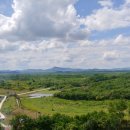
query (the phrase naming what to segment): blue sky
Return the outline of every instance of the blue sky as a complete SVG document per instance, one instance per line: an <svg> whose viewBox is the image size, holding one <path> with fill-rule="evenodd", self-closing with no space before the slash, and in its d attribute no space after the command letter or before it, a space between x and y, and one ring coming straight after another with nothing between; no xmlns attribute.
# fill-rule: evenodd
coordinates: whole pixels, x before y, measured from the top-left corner
<svg viewBox="0 0 130 130"><path fill-rule="evenodd" d="M90 15L93 11L94 10L101 8L101 6L98 2L98 0L79 0L75 5L75 7L77 11L77 12L79 15L85 17L83 16ZM124 3L124 0L113 0L114 6L114 7L118 7Z"/></svg>
<svg viewBox="0 0 130 130"><path fill-rule="evenodd" d="M90 15L93 11L93 9L97 9L101 7L100 6L97 1L98 0L89 0L89 3L88 0L79 0L75 5L75 7L77 11L78 14L83 17L87 15Z"/></svg>
<svg viewBox="0 0 130 130"><path fill-rule="evenodd" d="M0 13L7 16L11 16L13 12L12 5L13 1L11 0L0 0Z"/></svg>
<svg viewBox="0 0 130 130"><path fill-rule="evenodd" d="M130 0L63 0L65 1L57 0L40 1L32 0L0 0L0 58L2 59L0 62L0 70L13 69L42 69L49 68L55 66L63 67L80 68L119 68L130 67L130 56L129 52L130 48L130 14L129 16L130 8Z"/></svg>
<svg viewBox="0 0 130 130"><path fill-rule="evenodd" d="M80 16L84 16L83 17L92 13L94 9L98 9L101 7L98 3L98 0L79 0L79 1L74 4L76 5L74 5L77 11L77 12ZM12 6L13 0L0 0L0 13L5 15L7 16L11 16L13 12L13 10ZM124 3L124 0L113 0L115 8L116 7L118 7Z"/></svg>

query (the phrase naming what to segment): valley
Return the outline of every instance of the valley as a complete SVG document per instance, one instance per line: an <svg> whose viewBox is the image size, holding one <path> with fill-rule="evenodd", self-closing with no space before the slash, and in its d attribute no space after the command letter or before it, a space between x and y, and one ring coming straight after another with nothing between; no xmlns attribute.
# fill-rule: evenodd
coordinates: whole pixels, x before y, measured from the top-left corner
<svg viewBox="0 0 130 130"><path fill-rule="evenodd" d="M1 114L4 115L4 120L1 122L4 124L9 125L12 119L13 119L19 115L24 115L28 116L33 119L37 119L40 116L52 116L59 113L59 114L64 115L71 117L80 116L91 114L95 112L100 113L109 113L109 111L111 104L117 104L123 101L127 106L123 111L124 115L123 120L130 120L129 112L130 100L129 102L130 88L130 73L120 72L112 72L108 73L104 72L105 73L79 73L55 74L57 73L49 74L42 74L44 75L38 74L6 74L0 75L1 82L0 83L0 95L3 95L1 99Z"/></svg>

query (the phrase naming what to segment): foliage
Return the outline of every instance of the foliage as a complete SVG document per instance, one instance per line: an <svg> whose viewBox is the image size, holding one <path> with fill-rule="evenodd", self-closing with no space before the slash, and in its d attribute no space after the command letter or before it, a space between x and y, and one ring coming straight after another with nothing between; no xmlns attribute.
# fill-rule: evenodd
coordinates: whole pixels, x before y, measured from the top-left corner
<svg viewBox="0 0 130 130"><path fill-rule="evenodd" d="M129 121L124 119L125 112L127 111L128 107L126 103L125 99L130 99L130 73L103 73L93 74L82 73L78 74L50 74L46 75L40 74L34 74L30 75L26 74L0 75L0 88L20 91L23 90L28 90L30 91L34 89L41 88L49 88L52 90L59 90L59 92L54 95L55 97L44 98L38 99L29 99L23 98L22 100L24 105L31 107L35 110L35 107L41 111L52 109L51 114L57 109L60 113L60 109L64 109L63 105L69 104L66 108L71 108L70 114L71 116L64 115L58 114L48 116L48 115L39 116L37 119L33 119L25 115L18 115L11 120L11 123L13 127L13 130L31 130L29 129L36 130L125 130L129 129ZM89 113L87 115L86 108L89 104L85 105L86 100L92 100L96 107L97 101L102 102L102 106L105 107L104 103L106 99L112 100L115 99L123 99L113 103L109 104L109 111L104 111L102 112L100 107L100 111ZM77 106L80 108L82 107L84 109L81 109L82 113L86 112L84 116L80 114L74 117L71 115ZM39 106L32 106L35 100ZM49 107L47 104L54 106L50 108ZM48 109L44 109L46 104L47 108ZM94 104L91 108L92 109L94 108ZM67 98L69 100L63 100ZM72 100L78 100L76 101L70 101ZM56 107L54 102L56 102ZM77 113L80 112L76 110ZM50 102L48 104L46 102ZM90 102L92 101L87 101Z"/></svg>
<svg viewBox="0 0 130 130"><path fill-rule="evenodd" d="M93 112L93 113L81 116L71 117L65 115L57 114L56 114L52 116L46 116L44 115L39 117L35 119L30 119L29 117L21 115L15 117L11 122L12 126L13 126L13 130L26 130L30 129L37 130L126 130L121 126L123 125L122 122L124 120L117 115L114 115L114 118L113 115L111 113L99 112ZM19 121L22 119L22 122ZM127 129L129 129L128 127Z"/></svg>
<svg viewBox="0 0 130 130"><path fill-rule="evenodd" d="M110 73L102 73L94 74L80 73L74 74L70 73L66 74L45 74L47 75L39 74L34 74L30 75L26 74L20 74L4 75L0 75L0 88L9 89L20 91L23 90L27 90L32 91L33 89L42 88L48 88L48 86L51 90L55 90L57 89L62 91L54 95L56 96L56 97L73 100L96 100L115 99L130 99L130 73L118 73L112 72Z"/></svg>
<svg viewBox="0 0 130 130"><path fill-rule="evenodd" d="M16 117L11 120L11 125L13 126L13 130L27 130L31 129L36 130L34 128L35 124L34 120L29 117L25 115L17 115Z"/></svg>
<svg viewBox="0 0 130 130"><path fill-rule="evenodd" d="M88 75L86 79L85 77L83 82L82 80L82 85L79 85L82 87L71 87L64 89L60 92L54 95L57 97L72 100L98 100L115 99L130 99L130 75L129 73L125 74L115 74L111 73L113 74L98 74L89 76Z"/></svg>

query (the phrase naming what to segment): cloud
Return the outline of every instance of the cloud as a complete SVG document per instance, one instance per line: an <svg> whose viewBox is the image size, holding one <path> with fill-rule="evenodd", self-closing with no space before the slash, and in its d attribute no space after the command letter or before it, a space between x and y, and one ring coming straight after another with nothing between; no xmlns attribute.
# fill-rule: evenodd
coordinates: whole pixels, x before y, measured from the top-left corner
<svg viewBox="0 0 130 130"><path fill-rule="evenodd" d="M113 5L113 4L112 0L101 0L98 2L101 6L106 7L112 7Z"/></svg>
<svg viewBox="0 0 130 130"><path fill-rule="evenodd" d="M1 27L0 28L0 36L1 38L5 37L10 40L29 40L31 41L46 38L50 38L67 39L69 35L73 35L68 39L75 38L77 35L79 39L85 38L88 34L87 30L80 29L80 23L75 7L74 9L74 4L77 0L64 0L66 1L57 0L53 1L53 0L42 1L28 0L29 1L24 0L18 1L19 0L14 0L14 2L13 6L14 12L11 18L1 15L1 17L0 18L2 22L0 22Z"/></svg>
<svg viewBox="0 0 130 130"><path fill-rule="evenodd" d="M51 67L56 66L68 67L83 68L112 68L129 66L130 64L128 60L130 57L129 53L130 47L130 36L126 36L121 33L116 36L109 39L93 40L88 37L96 30L97 32L107 30L126 27L130 26L130 17L129 13L130 9L128 0L124 4L118 8L114 8L111 0L101 0L99 1L101 8L94 11L91 15L82 18L78 15L76 10L74 6L76 0L49 0L45 1L27 0L14 0L13 8L14 12L10 18L1 14L0 15L0 69L13 69L42 68L42 69Z"/></svg>
<svg viewBox="0 0 130 130"><path fill-rule="evenodd" d="M13 51L18 50L19 46L20 45L16 43L12 43L6 40L1 40L0 38L0 53L5 53L9 51Z"/></svg>
<svg viewBox="0 0 130 130"><path fill-rule="evenodd" d="M119 58L119 54L115 51L108 51L110 52L105 52L103 56L104 59L109 61L116 60Z"/></svg>
<svg viewBox="0 0 130 130"><path fill-rule="evenodd" d="M10 68L11 69L16 69L25 68L23 69L32 68L47 68L55 66L69 67L80 68L114 68L123 66L130 65L128 61L130 57L129 53L130 47L130 41L125 39L129 39L129 37L119 35L114 38L109 39L105 40L85 41L83 40L71 43L70 42L66 43L54 39L48 40L41 40L33 42L29 41L21 41L13 42L13 44L5 40L1 41L0 45L2 50L0 50L0 58L4 60L4 62L0 62L0 66L4 65L4 69ZM120 37L121 37L122 41L120 44ZM1 44L1 43L3 43L3 48Z"/></svg>
<svg viewBox="0 0 130 130"><path fill-rule="evenodd" d="M82 23L84 23L87 27L88 29L93 31L94 30L100 31L109 30L120 28L129 27L130 25L130 16L129 14L130 10L129 1L127 1L121 6L117 8L112 7L112 2L113 1L107 0L102 0L98 2L103 6L103 7L97 10L96 10L90 15L83 19L82 18ZM108 7L109 4L109 7L110 7L112 8L109 8Z"/></svg>
<svg viewBox="0 0 130 130"><path fill-rule="evenodd" d="M130 37L123 36L122 34L121 34L117 36L114 42L114 44L125 46L126 45L130 45Z"/></svg>
<svg viewBox="0 0 130 130"><path fill-rule="evenodd" d="M126 3L124 4L128 6L130 5L130 0L125 0Z"/></svg>

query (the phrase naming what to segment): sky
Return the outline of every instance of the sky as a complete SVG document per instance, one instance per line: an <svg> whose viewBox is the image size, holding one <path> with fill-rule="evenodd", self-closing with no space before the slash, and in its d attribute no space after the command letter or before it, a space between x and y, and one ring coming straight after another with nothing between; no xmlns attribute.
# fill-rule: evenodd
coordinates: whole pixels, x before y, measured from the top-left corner
<svg viewBox="0 0 130 130"><path fill-rule="evenodd" d="M45 69L50 68L55 66L59 67L74 68L81 68L90 69L97 68L101 69L120 68L125 68L130 67L130 4L130 0L45 0L0 0L0 70L33 69Z"/></svg>

